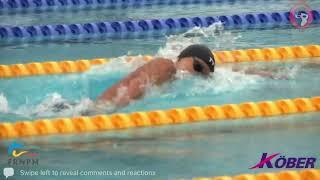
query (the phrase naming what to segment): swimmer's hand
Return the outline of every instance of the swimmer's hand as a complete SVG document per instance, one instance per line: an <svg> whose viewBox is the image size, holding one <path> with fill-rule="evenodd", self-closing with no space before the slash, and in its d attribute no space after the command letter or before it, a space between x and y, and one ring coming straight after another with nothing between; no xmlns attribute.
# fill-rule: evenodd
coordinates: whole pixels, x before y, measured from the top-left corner
<svg viewBox="0 0 320 180"><path fill-rule="evenodd" d="M109 102L100 102L98 101L93 104L87 109L86 110L81 112L81 115L84 116L89 116L105 114L111 114L116 112L117 111L117 107L111 103Z"/></svg>
<svg viewBox="0 0 320 180"><path fill-rule="evenodd" d="M273 79L284 80L288 80L289 78L289 76L285 75L280 75L276 73L281 70L281 68L273 67L271 68L260 69L254 68L249 68L244 70L244 72L245 74L256 75ZM241 71L239 67L235 66L232 70L236 72Z"/></svg>
<svg viewBox="0 0 320 180"><path fill-rule="evenodd" d="M274 72L266 70L261 70L255 69L257 70L251 69L247 70L244 72L247 74L259 75L260 76L269 78L274 79L283 80L287 80L290 78L286 75L282 75L276 74Z"/></svg>

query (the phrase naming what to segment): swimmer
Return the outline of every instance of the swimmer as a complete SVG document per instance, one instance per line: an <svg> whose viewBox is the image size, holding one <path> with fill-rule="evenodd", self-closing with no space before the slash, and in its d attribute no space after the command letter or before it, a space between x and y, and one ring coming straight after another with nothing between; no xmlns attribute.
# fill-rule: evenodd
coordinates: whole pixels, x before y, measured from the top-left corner
<svg viewBox="0 0 320 180"><path fill-rule="evenodd" d="M296 19L301 19L301 21L300 26L303 27L308 23L308 21L309 15L305 12L301 11L303 12L300 12L297 14L295 16Z"/></svg>
<svg viewBox="0 0 320 180"><path fill-rule="evenodd" d="M88 107L78 113L84 116L107 113L113 113L119 108L126 106L132 101L141 98L145 93L150 85L158 85L174 80L177 72L187 73L193 75L200 76L206 78L212 76L215 70L215 65L216 65L214 56L209 48L203 45L191 45L182 51L175 62L169 59L163 58L156 58L138 68L123 79L106 90L98 97L96 101L88 104ZM236 66L231 69L236 72L240 71L247 74L257 75L274 79L288 79L288 77L275 74L276 72L282 69L278 67L270 67L256 68L252 67L244 69L241 69ZM68 111L77 109L78 103L71 102L64 100L58 102L50 105L49 109L55 113L65 113L66 109Z"/></svg>
<svg viewBox="0 0 320 180"><path fill-rule="evenodd" d="M216 63L214 56L209 48L203 45L192 45L183 50L178 57L177 61L174 63L172 60L164 58L157 58L145 64L137 69L119 82L110 87L97 98L94 109L99 112L105 112L111 105L115 108L123 107L129 104L132 100L136 100L142 97L146 91L148 85L160 85L166 82L173 80L177 72L185 72L193 75L197 75L207 77L214 73ZM273 78L272 72L265 70L248 69L243 72L250 74L254 74ZM232 69L235 71L239 71L239 69Z"/></svg>

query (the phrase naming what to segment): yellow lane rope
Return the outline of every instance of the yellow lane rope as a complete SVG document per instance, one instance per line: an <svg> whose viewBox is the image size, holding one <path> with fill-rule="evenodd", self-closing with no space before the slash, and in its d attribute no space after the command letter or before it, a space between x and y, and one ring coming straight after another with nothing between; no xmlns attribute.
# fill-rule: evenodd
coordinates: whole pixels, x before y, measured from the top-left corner
<svg viewBox="0 0 320 180"><path fill-rule="evenodd" d="M40 62L36 62L25 64L0 65L0 78L23 77L21 76L43 75L57 74L74 73L78 73L86 71L90 69L93 65L97 65L102 64L109 62L109 60L107 59L93 59L92 60L88 60L66 61L57 61Z"/></svg>
<svg viewBox="0 0 320 180"><path fill-rule="evenodd" d="M320 45L307 45L305 46L289 46L273 48L251 49L238 50L224 51L217 51L213 52L216 59L217 64L236 62L268 61L280 60L281 61L295 59L307 58L316 57L320 57ZM93 65L97 65L102 64L109 62L109 59L100 58L100 59L85 60L69 61L61 61L39 62L24 64L0 65L0 78L7 78L27 76L42 75L58 74L73 73L80 73L89 70ZM153 56L143 56L143 60L151 60ZM128 57L126 61L131 61L135 57Z"/></svg>
<svg viewBox="0 0 320 180"><path fill-rule="evenodd" d="M191 123L205 121L213 121L225 119L235 119L261 117L275 116L291 114L297 113L316 112L320 111L320 96L309 98L283 99L274 101L250 102L245 102L240 104L210 105L211 106L197 107L177 108L166 110L158 110L146 112L135 112L127 114L97 115L98 116L88 117L60 118L50 120L48 119L42 119L33 121L7 122L0 123L0 139L15 138L30 136L34 136L54 134L79 133L84 132L102 131L123 129L141 127L150 127L164 125L172 125L186 123Z"/></svg>
<svg viewBox="0 0 320 180"><path fill-rule="evenodd" d="M275 173L269 173L249 174L244 174L231 177L229 176L224 176L208 178L209 177L200 177L192 179L194 180L320 180L320 170L318 169L306 169L308 170L296 171L283 171Z"/></svg>

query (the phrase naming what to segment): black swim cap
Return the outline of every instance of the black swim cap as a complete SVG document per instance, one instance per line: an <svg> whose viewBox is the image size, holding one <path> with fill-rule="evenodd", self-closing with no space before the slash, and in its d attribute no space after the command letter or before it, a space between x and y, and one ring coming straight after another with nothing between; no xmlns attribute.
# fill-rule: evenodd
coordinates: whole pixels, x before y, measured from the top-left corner
<svg viewBox="0 0 320 180"><path fill-rule="evenodd" d="M211 72L214 72L215 62L214 56L211 51L207 46L198 44L194 44L196 45L191 45L186 48L182 51L178 57L178 61L183 58L188 57L196 57L203 61L207 64L210 69Z"/></svg>

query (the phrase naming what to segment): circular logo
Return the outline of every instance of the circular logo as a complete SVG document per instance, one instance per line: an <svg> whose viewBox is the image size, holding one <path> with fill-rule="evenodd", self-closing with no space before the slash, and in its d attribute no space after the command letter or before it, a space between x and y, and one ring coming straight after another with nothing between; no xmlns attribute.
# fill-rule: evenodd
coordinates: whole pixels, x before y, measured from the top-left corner
<svg viewBox="0 0 320 180"><path fill-rule="evenodd" d="M290 20L293 25L298 29L304 29L308 27L312 22L313 20L312 9L306 4L302 2L293 7L290 11Z"/></svg>

